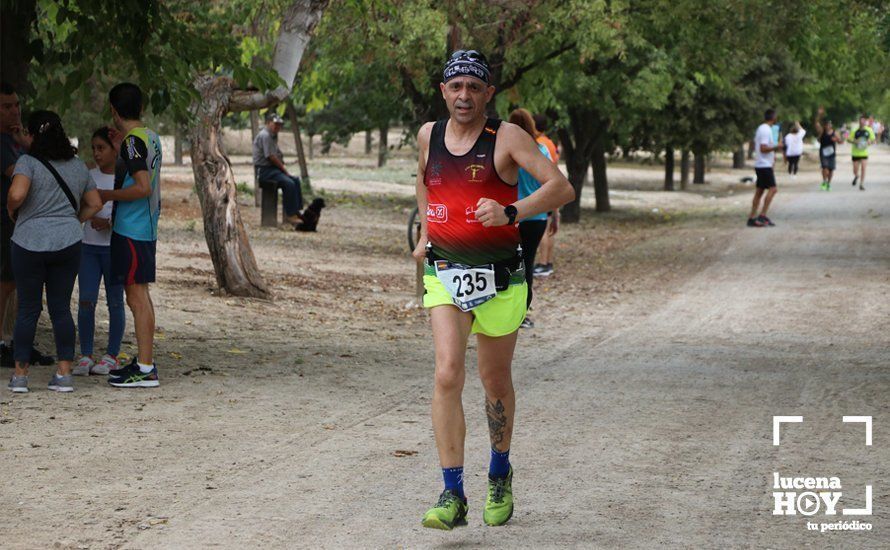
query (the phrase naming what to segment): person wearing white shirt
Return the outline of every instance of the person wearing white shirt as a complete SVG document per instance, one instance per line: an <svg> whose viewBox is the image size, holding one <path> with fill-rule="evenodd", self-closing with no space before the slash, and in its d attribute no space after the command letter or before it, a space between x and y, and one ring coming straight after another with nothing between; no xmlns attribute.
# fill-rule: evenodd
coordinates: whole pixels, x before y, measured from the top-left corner
<svg viewBox="0 0 890 550"><path fill-rule="evenodd" d="M104 203L102 209L84 224L84 232L78 281L79 288L78 333L80 343L81 357L73 370L73 375L107 375L111 371L119 368L118 356L125 328L124 285L112 283L110 243L113 202ZM90 170L90 175L99 190L114 190L115 169L118 153L115 149L107 126L94 131L91 142L93 154L97 167ZM106 352L98 361L94 360L95 311L98 299L100 283L104 280L109 320L108 342Z"/></svg>
<svg viewBox="0 0 890 550"><path fill-rule="evenodd" d="M795 122L788 134L785 137L785 157L788 164L788 173L795 177L797 176L799 162L803 152L803 140L806 132L801 126L799 122Z"/></svg>
<svg viewBox="0 0 890 550"><path fill-rule="evenodd" d="M775 225L766 215L777 190L773 168L775 161L775 151L782 149L782 142L775 143L771 127L777 120L776 110L772 109L767 109L764 115L764 121L757 129L754 140L755 150L755 171L757 175L756 186L752 207L747 223L748 227L762 227Z"/></svg>

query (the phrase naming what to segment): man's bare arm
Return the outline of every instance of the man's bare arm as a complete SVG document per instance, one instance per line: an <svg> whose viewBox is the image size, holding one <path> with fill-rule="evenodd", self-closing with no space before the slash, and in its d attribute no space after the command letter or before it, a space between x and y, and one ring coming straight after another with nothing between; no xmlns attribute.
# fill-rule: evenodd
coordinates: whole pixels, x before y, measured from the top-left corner
<svg viewBox="0 0 890 550"><path fill-rule="evenodd" d="M503 123L499 131L499 147L505 147L512 161L525 170L535 179L541 183L541 188L525 198L513 203L517 210L516 221L538 214L555 210L574 199L575 195L574 189L555 164L541 153L536 143L529 134L515 124ZM505 225L509 220L504 212L504 206L489 198L482 198L477 202L476 217L485 227Z"/></svg>
<svg viewBox="0 0 890 550"><path fill-rule="evenodd" d="M523 219L539 214L555 210L574 199L575 195L574 189L562 173L554 163L541 153L534 139L527 132L516 126L510 125L505 128L509 154L516 164L527 171L535 179L541 183L541 188L525 198L515 203L518 212L516 219Z"/></svg>
<svg viewBox="0 0 890 550"><path fill-rule="evenodd" d="M427 224L427 216L428 198L427 191L424 181L424 177L429 147L429 141L433 123L426 123L418 132L417 139L419 154L416 178L416 198L419 212L418 215L421 225L420 235L416 247L412 254L417 259L422 259L425 254L425 248L428 241Z"/></svg>

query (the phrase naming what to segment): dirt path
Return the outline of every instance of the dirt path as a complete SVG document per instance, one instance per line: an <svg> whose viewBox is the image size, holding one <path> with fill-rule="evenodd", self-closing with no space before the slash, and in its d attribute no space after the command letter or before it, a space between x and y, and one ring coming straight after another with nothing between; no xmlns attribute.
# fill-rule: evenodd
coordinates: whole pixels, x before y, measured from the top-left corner
<svg viewBox="0 0 890 550"><path fill-rule="evenodd" d="M411 277L395 244L404 214L398 205L373 219L381 236L362 239L364 209L343 207L330 213L329 222L341 235L357 235L347 252L373 259L358 278L347 259L331 257L319 245L288 232L256 232L257 254L279 294L273 304L207 298L209 264L187 222L170 222L166 267L181 282L158 285L166 377L159 392L113 392L92 378L64 399L44 391L0 399L0 459L6 473L0 503L0 546L93 548L474 547L887 547L890 456L885 437L890 385L890 157L884 149L872 159L867 193L850 189L846 162L833 192L824 194L802 181L784 187L774 210L775 229L742 228L745 205L728 196L709 211L677 210L669 223L658 212L635 234L619 216L568 229L563 242L579 242L577 255L562 249L561 272L538 287L537 329L522 336L514 373L520 408L513 449L517 511L508 528L485 528L481 521L488 445L480 385L470 374L464 401L468 414L467 471L471 526L447 533L422 530L418 520L441 488L429 419L431 345L423 314L402 307L410 296ZM773 517L772 474L842 478L845 507L861 507L864 484L874 485L874 516L854 518L874 524L871 532L820 533L807 531L803 516ZM803 415L806 422L785 430L780 448L772 446L772 415ZM842 424L842 415L873 415L874 446L864 447L861 425ZM31 383L42 390L43 370Z"/></svg>

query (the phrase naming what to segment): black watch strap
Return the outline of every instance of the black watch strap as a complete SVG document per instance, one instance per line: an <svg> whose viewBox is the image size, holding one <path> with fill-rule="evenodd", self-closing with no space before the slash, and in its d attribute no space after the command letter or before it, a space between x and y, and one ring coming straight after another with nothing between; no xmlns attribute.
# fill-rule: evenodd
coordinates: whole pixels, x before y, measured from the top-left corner
<svg viewBox="0 0 890 550"><path fill-rule="evenodd" d="M508 219L508 224L511 225L515 223L515 219L518 213L517 208L512 204L504 207L504 212Z"/></svg>

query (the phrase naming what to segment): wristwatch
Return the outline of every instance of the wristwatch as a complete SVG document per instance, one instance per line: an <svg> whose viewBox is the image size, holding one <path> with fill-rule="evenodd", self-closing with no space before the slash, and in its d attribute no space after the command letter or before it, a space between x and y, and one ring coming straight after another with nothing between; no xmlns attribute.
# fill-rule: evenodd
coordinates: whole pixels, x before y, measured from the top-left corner
<svg viewBox="0 0 890 550"><path fill-rule="evenodd" d="M504 213L508 219L508 225L512 225L515 223L515 219L518 213L517 208L512 204L504 207Z"/></svg>

